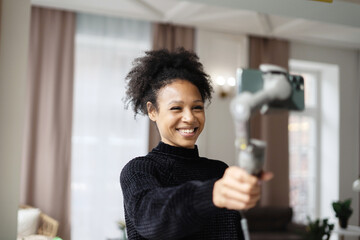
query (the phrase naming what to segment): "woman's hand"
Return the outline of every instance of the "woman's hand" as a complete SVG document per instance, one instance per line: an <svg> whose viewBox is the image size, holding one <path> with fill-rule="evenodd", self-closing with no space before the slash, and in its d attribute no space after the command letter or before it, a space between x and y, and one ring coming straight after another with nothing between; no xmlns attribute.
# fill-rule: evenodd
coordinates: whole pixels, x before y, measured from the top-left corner
<svg viewBox="0 0 360 240"><path fill-rule="evenodd" d="M269 172L264 172L260 178L249 174L241 168L236 166L232 166L227 168L222 178L215 182L213 190L213 201L214 205L220 208L225 208L233 210L243 210L248 209L254 207L259 199L261 194L260 181L266 181L270 180L273 176L273 174Z"/></svg>

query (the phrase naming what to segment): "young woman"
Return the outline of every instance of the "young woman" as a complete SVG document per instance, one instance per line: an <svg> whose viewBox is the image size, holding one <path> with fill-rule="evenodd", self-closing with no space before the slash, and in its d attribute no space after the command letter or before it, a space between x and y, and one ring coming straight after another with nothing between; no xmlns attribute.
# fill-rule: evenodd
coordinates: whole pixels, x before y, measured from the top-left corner
<svg viewBox="0 0 360 240"><path fill-rule="evenodd" d="M135 60L133 68L128 75L127 104L131 105L135 113L146 114L156 124L161 137L160 143L147 155L133 159L122 170L120 180L124 198L125 215L129 239L165 239L169 240L178 239L243 239L240 223L240 216L238 210L248 209L254 206L260 197L260 180L236 166L229 167L221 161L207 159L199 156L196 141L204 127L205 121L204 104L211 99L212 89L209 76L203 71L202 65L195 54L181 49L174 52L163 50L147 52L145 56ZM261 180L267 180L272 176L264 174Z"/></svg>

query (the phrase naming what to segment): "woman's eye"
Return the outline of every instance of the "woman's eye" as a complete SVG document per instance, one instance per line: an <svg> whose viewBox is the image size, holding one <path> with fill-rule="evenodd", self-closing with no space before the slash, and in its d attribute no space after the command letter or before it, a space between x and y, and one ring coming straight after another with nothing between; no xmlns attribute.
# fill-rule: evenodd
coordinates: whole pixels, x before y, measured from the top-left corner
<svg viewBox="0 0 360 240"><path fill-rule="evenodd" d="M195 106L194 109L197 110L203 110L205 108L202 106Z"/></svg>
<svg viewBox="0 0 360 240"><path fill-rule="evenodd" d="M181 110L181 107L171 107L170 110Z"/></svg>

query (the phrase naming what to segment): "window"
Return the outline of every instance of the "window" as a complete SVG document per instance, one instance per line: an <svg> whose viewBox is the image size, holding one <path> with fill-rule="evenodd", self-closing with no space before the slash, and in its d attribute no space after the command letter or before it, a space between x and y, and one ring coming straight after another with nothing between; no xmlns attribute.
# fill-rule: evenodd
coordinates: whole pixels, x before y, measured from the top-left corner
<svg viewBox="0 0 360 240"><path fill-rule="evenodd" d="M340 111L339 82L340 70L338 65L310 61L290 59L289 66L293 73L302 74L305 78L305 111L301 112L291 112L289 122L290 181L290 203L294 210L294 221L299 222L306 222L306 215L313 219L318 218L328 218L331 223L337 223L333 210L331 206L332 202L339 199L340 179L339 170L340 166L339 149L339 127Z"/></svg>
<svg viewBox="0 0 360 240"><path fill-rule="evenodd" d="M121 233L117 226L117 221L124 220L123 203L119 180L120 171L127 162L137 156L146 154L148 145L148 119L139 115L135 121L133 111L124 109L123 99L125 92L125 77L129 70L133 60L151 47L151 27L150 23L145 22L82 14L77 14L76 44L74 106L72 148L72 182L71 186L72 194L72 239L101 240L119 237Z"/></svg>
<svg viewBox="0 0 360 240"><path fill-rule="evenodd" d="M318 217L317 206L316 202L318 198L317 194L318 182L317 174L319 167L319 152L318 150L319 146L318 142L319 130L319 101L320 97L319 90L319 73L293 68L291 74L303 75L305 86L305 110L302 112L291 112L289 116L289 148L290 170L290 205L293 207L294 215L293 221L299 223L307 223L307 216L313 218Z"/></svg>

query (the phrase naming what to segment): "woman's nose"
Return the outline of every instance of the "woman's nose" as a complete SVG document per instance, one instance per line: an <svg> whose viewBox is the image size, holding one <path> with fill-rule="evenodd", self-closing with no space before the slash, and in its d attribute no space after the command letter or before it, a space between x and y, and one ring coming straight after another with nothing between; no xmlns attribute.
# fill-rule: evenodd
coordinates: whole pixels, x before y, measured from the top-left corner
<svg viewBox="0 0 360 240"><path fill-rule="evenodd" d="M191 110L188 110L184 111L182 119L184 122L188 122L190 123L194 122L195 118L193 112Z"/></svg>

